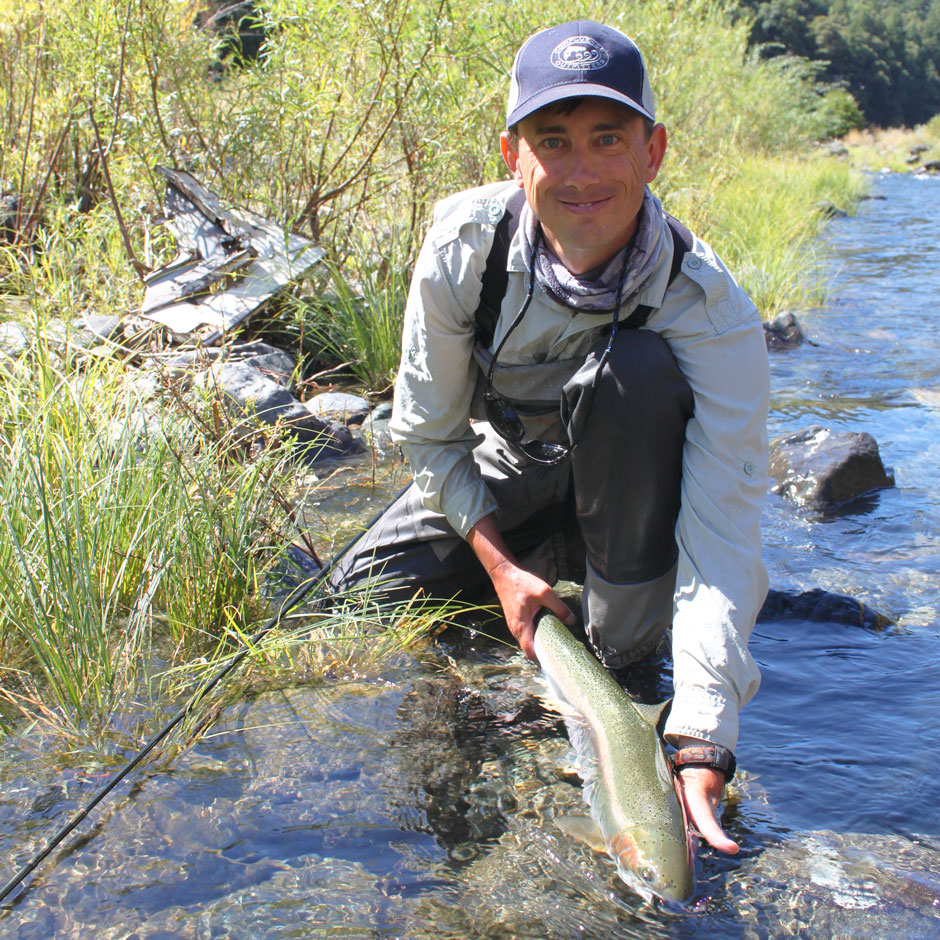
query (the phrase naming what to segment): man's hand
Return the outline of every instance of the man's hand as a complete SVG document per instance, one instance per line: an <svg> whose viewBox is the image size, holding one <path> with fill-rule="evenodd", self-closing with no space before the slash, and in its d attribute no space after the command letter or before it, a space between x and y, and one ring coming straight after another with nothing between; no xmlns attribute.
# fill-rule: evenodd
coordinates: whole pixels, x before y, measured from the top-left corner
<svg viewBox="0 0 940 940"><path fill-rule="evenodd" d="M536 660L534 649L534 619L540 608L545 607L570 626L576 621L574 614L543 579L519 566L505 544L492 516L486 516L470 529L467 541L489 574L500 602L507 625L526 656L532 660Z"/></svg>
<svg viewBox="0 0 940 940"><path fill-rule="evenodd" d="M689 819L695 829L713 848L732 855L739 851L739 846L724 833L717 820L717 808L724 792L725 778L721 771L708 767L680 767L678 774L680 789Z"/></svg>

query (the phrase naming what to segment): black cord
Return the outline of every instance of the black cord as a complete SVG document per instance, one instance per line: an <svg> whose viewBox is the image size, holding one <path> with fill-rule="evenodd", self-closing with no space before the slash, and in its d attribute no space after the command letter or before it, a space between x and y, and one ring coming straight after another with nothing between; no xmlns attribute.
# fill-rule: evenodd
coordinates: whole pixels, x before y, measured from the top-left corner
<svg viewBox="0 0 940 940"><path fill-rule="evenodd" d="M348 542L323 570L308 581L297 586L284 601L276 614L250 638L247 644L232 656L228 663L213 676L205 686L196 691L189 701L121 770L114 774L86 805L0 890L0 905L11 894L14 889L48 857L51 853L89 814L169 733L189 715L198 703L219 684L272 629L280 623L286 613L311 594L313 590L323 582L339 561L353 546L388 510L407 489L409 484L368 523L365 529Z"/></svg>

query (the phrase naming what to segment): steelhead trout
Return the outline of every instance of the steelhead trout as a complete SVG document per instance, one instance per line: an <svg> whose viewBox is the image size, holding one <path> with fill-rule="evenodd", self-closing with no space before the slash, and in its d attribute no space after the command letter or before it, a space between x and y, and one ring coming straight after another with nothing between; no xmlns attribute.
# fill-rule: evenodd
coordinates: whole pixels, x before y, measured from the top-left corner
<svg viewBox="0 0 940 940"><path fill-rule="evenodd" d="M584 797L607 851L616 864L621 879L648 900L652 895L684 904L694 892L694 842L687 825L674 778L657 726L665 705L649 706L634 703L596 657L554 616L544 611L536 620L535 652L554 696L559 700L584 786Z"/></svg>

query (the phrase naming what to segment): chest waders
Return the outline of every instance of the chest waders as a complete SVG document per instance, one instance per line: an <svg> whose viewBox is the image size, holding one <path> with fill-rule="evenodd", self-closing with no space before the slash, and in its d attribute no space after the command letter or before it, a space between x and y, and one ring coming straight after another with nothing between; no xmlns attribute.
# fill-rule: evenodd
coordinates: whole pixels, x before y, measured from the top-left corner
<svg viewBox="0 0 940 940"><path fill-rule="evenodd" d="M488 427L471 455L498 507L494 515L507 545L520 564L550 583L566 579L584 584L583 610L587 634L594 648L609 666L619 666L642 656L657 646L671 621L677 550L674 533L679 509L684 428L693 410L692 392L664 339L652 330L641 329L653 311L643 304L623 320L609 359L599 375L594 375L608 337L600 337L562 389L560 405L563 424L585 429L579 444L563 462L549 466L527 463ZM420 590L439 598L478 598L492 592L492 583L465 540L455 533L443 515L427 508L414 484L339 565L331 581L336 589L354 589L372 577L381 580L380 594L405 600ZM475 318L477 345L490 349L508 282L507 257L525 199L521 188L508 202L488 254ZM693 239L687 228L666 217L674 248L669 283L675 279ZM584 390L595 384L587 415Z"/></svg>

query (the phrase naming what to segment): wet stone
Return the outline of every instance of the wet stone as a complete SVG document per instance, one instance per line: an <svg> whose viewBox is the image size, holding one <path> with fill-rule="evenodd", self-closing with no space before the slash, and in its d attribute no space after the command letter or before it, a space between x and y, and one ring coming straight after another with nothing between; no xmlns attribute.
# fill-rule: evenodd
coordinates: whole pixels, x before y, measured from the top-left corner
<svg viewBox="0 0 940 940"><path fill-rule="evenodd" d="M810 508L827 509L844 505L859 497L894 484L893 476L883 466L877 443L868 432L836 432L817 425L774 440L770 449L770 474L776 482L775 492Z"/></svg>
<svg viewBox="0 0 940 940"><path fill-rule="evenodd" d="M772 621L788 619L797 619L812 622L826 622L866 628L878 631L896 623L895 619L849 596L835 593L817 588L806 592L796 593L771 589L758 615L758 621Z"/></svg>
<svg viewBox="0 0 940 940"><path fill-rule="evenodd" d="M792 349L802 345L805 339L804 333L794 315L790 312L785 312L780 314L772 320L763 322L765 338L768 350L775 351Z"/></svg>

